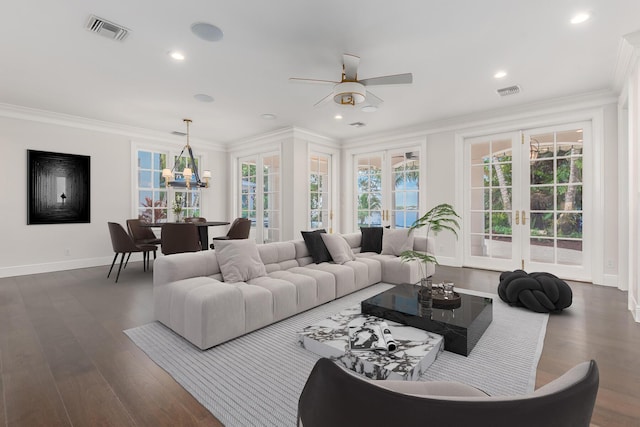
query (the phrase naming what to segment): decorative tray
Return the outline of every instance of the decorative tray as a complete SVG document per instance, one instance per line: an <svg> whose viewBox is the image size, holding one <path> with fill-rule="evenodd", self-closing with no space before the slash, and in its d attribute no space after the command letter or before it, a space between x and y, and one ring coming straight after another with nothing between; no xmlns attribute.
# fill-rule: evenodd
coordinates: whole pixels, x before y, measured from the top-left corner
<svg viewBox="0 0 640 427"><path fill-rule="evenodd" d="M454 291L452 296L445 297L444 291L442 287L433 286L432 293L433 307L443 309L453 309L461 307L461 295Z"/></svg>

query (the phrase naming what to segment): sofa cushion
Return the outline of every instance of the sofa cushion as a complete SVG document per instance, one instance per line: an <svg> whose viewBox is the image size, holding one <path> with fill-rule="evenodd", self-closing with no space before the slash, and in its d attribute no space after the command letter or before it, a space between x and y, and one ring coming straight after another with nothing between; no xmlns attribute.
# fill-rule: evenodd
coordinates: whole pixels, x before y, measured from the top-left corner
<svg viewBox="0 0 640 427"><path fill-rule="evenodd" d="M216 249L219 266L225 282L243 282L266 275L266 269L260 257L255 241L246 239L248 240L221 240L216 242Z"/></svg>
<svg viewBox="0 0 640 427"><path fill-rule="evenodd" d="M402 252L413 249L414 241L413 233L408 231L407 229L387 229L383 229L382 249L381 254L386 255L391 255L400 256Z"/></svg>
<svg viewBox="0 0 640 427"><path fill-rule="evenodd" d="M381 253L382 249L383 231L383 227L361 227L362 239L361 248L361 252L370 252Z"/></svg>
<svg viewBox="0 0 640 427"><path fill-rule="evenodd" d="M320 229L321 230L309 231L301 231L302 236L304 240L308 250L314 262L317 264L324 262L328 262L332 260L329 252L323 240L322 239L321 234L326 233L326 230Z"/></svg>
<svg viewBox="0 0 640 427"><path fill-rule="evenodd" d="M354 260L355 258L347 241L340 235L336 234L320 234L334 262L340 264L344 264L345 262Z"/></svg>

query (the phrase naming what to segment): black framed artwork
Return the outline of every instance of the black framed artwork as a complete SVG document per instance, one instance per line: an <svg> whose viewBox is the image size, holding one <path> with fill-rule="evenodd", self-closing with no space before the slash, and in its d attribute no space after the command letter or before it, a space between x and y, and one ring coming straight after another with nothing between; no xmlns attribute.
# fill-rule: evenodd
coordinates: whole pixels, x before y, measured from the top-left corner
<svg viewBox="0 0 640 427"><path fill-rule="evenodd" d="M28 190L28 213L27 224L47 224L90 223L90 156L79 155L31 150L27 150Z"/></svg>

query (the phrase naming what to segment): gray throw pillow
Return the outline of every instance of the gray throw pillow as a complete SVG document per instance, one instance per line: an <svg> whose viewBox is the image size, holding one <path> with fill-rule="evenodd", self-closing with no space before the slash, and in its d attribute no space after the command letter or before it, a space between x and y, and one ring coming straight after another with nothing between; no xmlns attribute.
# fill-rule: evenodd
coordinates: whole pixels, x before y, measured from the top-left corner
<svg viewBox="0 0 640 427"><path fill-rule="evenodd" d="M344 264L345 262L355 260L355 257L351 248L346 240L341 236L337 234L326 234L322 233L321 237L331 256L334 262L340 264Z"/></svg>
<svg viewBox="0 0 640 427"><path fill-rule="evenodd" d="M382 249L382 254L400 256L401 253L408 250L412 250L414 245L414 237L413 232L409 233L407 229L385 229L383 230Z"/></svg>
<svg viewBox="0 0 640 427"><path fill-rule="evenodd" d="M232 283L237 282L242 282L266 275L266 269L260 257L255 241L251 240L243 239L241 240L224 240L216 241L215 246L215 250L217 258L224 281Z"/></svg>

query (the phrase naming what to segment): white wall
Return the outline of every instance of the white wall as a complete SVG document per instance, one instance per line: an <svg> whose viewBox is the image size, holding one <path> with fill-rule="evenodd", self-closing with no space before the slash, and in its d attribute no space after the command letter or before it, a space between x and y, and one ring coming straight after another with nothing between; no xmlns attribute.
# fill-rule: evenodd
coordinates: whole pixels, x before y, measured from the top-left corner
<svg viewBox="0 0 640 427"><path fill-rule="evenodd" d="M26 114L3 110L0 114L0 156L3 160L3 174L0 210L2 217L0 224L4 244L0 246L0 277L110 264L113 256L107 221L123 223L132 216L131 140L152 144L156 141L166 143L138 132L130 132L104 124L66 117L53 118L51 114L39 116L36 112L31 119ZM90 156L91 180L91 222L86 224L27 225L27 149L85 155ZM205 166L213 171L212 187L205 190L203 213L210 219L226 219L226 154L215 149L205 153L210 164ZM179 149L180 140L175 139Z"/></svg>

